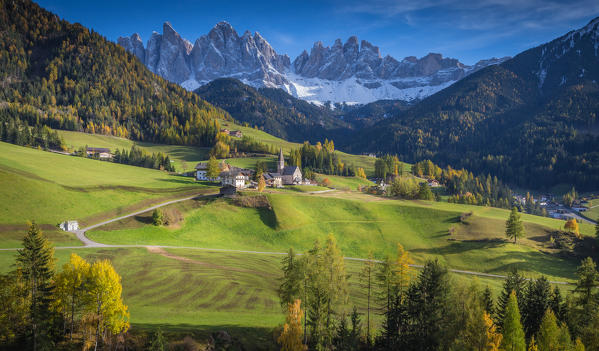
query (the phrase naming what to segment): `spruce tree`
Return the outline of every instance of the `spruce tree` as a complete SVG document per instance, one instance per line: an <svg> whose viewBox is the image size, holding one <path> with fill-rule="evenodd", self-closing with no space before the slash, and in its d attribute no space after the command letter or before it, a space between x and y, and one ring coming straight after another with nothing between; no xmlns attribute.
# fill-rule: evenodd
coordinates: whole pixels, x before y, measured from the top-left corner
<svg viewBox="0 0 599 351"><path fill-rule="evenodd" d="M513 207L511 211L510 215L506 223L506 229L505 233L507 238L515 240L514 241L515 244L518 238L524 237L525 235L524 227L522 222L517 208Z"/></svg>
<svg viewBox="0 0 599 351"><path fill-rule="evenodd" d="M49 335L51 315L50 308L50 304L53 290L52 281L54 273L54 250L37 225L33 222L23 240L23 248L18 251L16 261L17 267L22 273L23 277L27 283L29 299L30 299L29 316L31 327L31 334L33 350L44 350L52 348L52 341Z"/></svg>
<svg viewBox="0 0 599 351"><path fill-rule="evenodd" d="M522 304L522 320L527 338L529 338L537 333L542 319L549 307L550 309L551 288L549 282L544 276L536 280L531 281L527 284L524 295Z"/></svg>
<svg viewBox="0 0 599 351"><path fill-rule="evenodd" d="M520 318L521 318L515 291L510 294L506 307L503 322L503 338L501 344L501 349L507 351L526 351L526 346L525 337Z"/></svg>
<svg viewBox="0 0 599 351"><path fill-rule="evenodd" d="M487 286L483 292L482 301L484 309L489 315L493 315L495 309L494 307L494 303L492 294L490 288Z"/></svg>
<svg viewBox="0 0 599 351"><path fill-rule="evenodd" d="M292 304L297 299L301 298L301 296L303 285L303 273L300 260L297 257L293 249L290 248L287 255L283 258L282 263L283 278L279 290L280 303L283 309L287 310L289 304Z"/></svg>

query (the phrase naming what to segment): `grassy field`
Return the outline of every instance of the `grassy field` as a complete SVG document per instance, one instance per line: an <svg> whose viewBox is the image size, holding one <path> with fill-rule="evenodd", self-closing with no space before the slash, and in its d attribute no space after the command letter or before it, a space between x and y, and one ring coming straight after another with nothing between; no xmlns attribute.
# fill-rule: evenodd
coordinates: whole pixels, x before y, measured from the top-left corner
<svg viewBox="0 0 599 351"><path fill-rule="evenodd" d="M68 148L76 149L87 146L109 148L112 150L119 149L124 149L128 150L134 145L139 147L150 153L156 153L160 152L168 155L174 163L177 171L186 171L193 170L194 166L199 162L208 159L209 148L203 148L190 146L170 145L155 144L151 143L134 141L127 139L96 134L91 134L71 131L57 130L60 136L62 136Z"/></svg>
<svg viewBox="0 0 599 351"><path fill-rule="evenodd" d="M17 231L25 227L27 220L52 226L67 219L78 219L84 224L92 223L101 218L113 217L135 209L141 208L186 194L202 192L211 188L190 178L175 176L162 171L155 170L51 153L0 142L0 201L0 234L6 241L10 237L15 237ZM5 240L2 245L7 245Z"/></svg>
<svg viewBox="0 0 599 351"><path fill-rule="evenodd" d="M325 178L329 180L332 188L344 190L349 190L356 191L359 186L371 186L375 184L367 179L356 177L346 177L331 175L325 175L317 174L316 177L316 181L320 183Z"/></svg>
<svg viewBox="0 0 599 351"><path fill-rule="evenodd" d="M179 335L192 334L197 341L205 338L213 331L226 330L233 336L241 340L248 348L271 349L276 348L271 336L273 328L285 322L276 291L279 285L281 256L214 252L187 249L149 250L142 248L56 250L57 264L59 270L73 251L88 260L109 259L122 277L124 302L128 305L133 329L153 329L159 325L167 334L172 333ZM359 272L362 266L361 262L347 260L346 265L349 276L350 305L346 306L347 311L355 304L363 314L366 310L366 297L359 280ZM15 252L0 252L0 274L12 270ZM496 296L501 289L502 279L477 279L480 286L489 286ZM472 278L463 275L451 274L453 281L469 284ZM373 314L374 325L380 324L380 317Z"/></svg>
<svg viewBox="0 0 599 351"><path fill-rule="evenodd" d="M531 274L540 273L557 280L572 280L578 262L561 258L554 254L548 244L550 227L559 225L552 220L533 216L525 216L527 236L518 246L504 241L504 224L509 211L464 205L456 207L450 204L416 201L364 201L336 198L334 193L312 195L268 194L271 209L238 207L229 200L204 200L192 210L187 212L184 222L176 229L145 225L143 220L131 219L95 230L87 234L94 240L105 243L184 246L282 252L292 247L300 251L306 251L316 239L323 240L330 232L336 236L344 253L352 257L366 257L369 250L373 251L378 259L394 252L396 243L400 242L413 255L418 263L435 257L452 268L506 274L513 266ZM461 213L474 212L463 224L459 219ZM447 232L450 227L456 227L456 234L451 238Z"/></svg>
<svg viewBox="0 0 599 351"><path fill-rule="evenodd" d="M132 145L136 145L149 152L161 152L169 155L174 162L177 171L191 171L197 162L208 160L208 156L209 148L204 148L188 146L167 145L155 144L144 142L139 142L117 137L60 130L56 130L64 139L67 147L75 149L86 146L95 147L102 147L114 149L130 149ZM275 146L275 148L282 148L286 155L293 149L300 147L301 144L286 141L262 131L253 128L241 126L228 121L221 121L221 125L232 130L241 130L244 134L264 143ZM369 176L374 175L374 164L375 158L362 155L353 155L337 151L340 157L348 164L353 164L357 167L362 167ZM256 161L266 158L249 158L241 159L228 159L229 163L239 167L254 168ZM265 159L270 162L273 169L276 158L273 156ZM410 170L410 165L405 163L404 168Z"/></svg>

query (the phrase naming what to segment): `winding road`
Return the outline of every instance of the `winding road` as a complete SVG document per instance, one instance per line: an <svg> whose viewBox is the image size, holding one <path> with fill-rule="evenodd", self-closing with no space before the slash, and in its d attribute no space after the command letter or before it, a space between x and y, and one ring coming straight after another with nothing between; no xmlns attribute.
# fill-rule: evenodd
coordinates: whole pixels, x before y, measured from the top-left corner
<svg viewBox="0 0 599 351"><path fill-rule="evenodd" d="M95 224L79 230L72 231L83 244L83 246L58 246L53 248L58 249L74 249L97 248L136 248L159 249L184 249L217 252L223 252L266 255L287 255L287 252L274 252L245 250L223 249L181 246L149 245L121 245L105 244L93 241L84 234L88 231L100 227L104 225L141 214L149 211L176 203L204 197L213 197L218 194L200 194L169 201L122 216ZM508 278L504 275L454 269L448 269L451 273L463 274L482 277L502 279ZM368 261L368 259L351 257L344 257L345 260L360 261ZM572 283L563 281L548 281L552 284L568 285ZM0 248L0 251L15 251L21 248ZM423 268L423 265L411 264L410 266L416 268ZM373 262L381 263L383 261L377 260Z"/></svg>

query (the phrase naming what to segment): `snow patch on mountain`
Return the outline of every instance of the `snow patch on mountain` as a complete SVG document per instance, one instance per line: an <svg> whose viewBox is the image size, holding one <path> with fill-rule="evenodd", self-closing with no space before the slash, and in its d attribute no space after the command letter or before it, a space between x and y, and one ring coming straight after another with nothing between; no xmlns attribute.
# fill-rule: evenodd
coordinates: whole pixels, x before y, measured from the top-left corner
<svg viewBox="0 0 599 351"><path fill-rule="evenodd" d="M484 60L473 66L467 66L454 59L431 53L419 59L411 56L399 61L390 56L381 57L379 48L364 40L360 41L353 35L344 44L338 38L332 47L324 46L320 41L315 43L310 53L304 51L292 63L287 55L278 54L267 41L257 31L253 34L247 31L240 36L228 22L220 22L207 34L197 39L194 44L180 36L167 21L163 26L163 34L154 32L144 48L141 38L136 33L130 37L120 37L117 43L136 56L153 72L191 91L217 78L235 78L254 87L280 88L297 97L311 102L354 103L363 104L383 99L411 100L424 98L441 90L467 75L487 66L503 62L508 58Z"/></svg>

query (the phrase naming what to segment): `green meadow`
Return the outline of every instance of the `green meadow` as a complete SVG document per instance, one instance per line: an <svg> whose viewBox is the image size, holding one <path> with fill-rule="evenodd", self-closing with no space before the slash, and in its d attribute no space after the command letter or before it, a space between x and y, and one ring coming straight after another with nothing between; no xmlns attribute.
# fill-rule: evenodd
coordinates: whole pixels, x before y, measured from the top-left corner
<svg viewBox="0 0 599 351"><path fill-rule="evenodd" d="M337 198L324 194L293 194L287 193L268 193L270 208L253 208L241 207L228 199L199 200L185 212L185 220L175 228L155 227L140 218L132 218L91 231L87 235L95 241L111 244L159 245L283 252L292 247L299 251L306 251L315 240L324 240L330 232L335 235L345 256L365 258L370 250L379 258L394 254L397 243L401 243L412 255L417 263L421 263L428 259L438 259L452 268L502 274L515 267L530 274L540 273L556 280L572 280L578 262L561 258L550 248L548 232L558 224L542 217L525 216L527 237L517 245L504 241L504 224L509 211L464 205L454 208L452 204L406 201L365 201ZM462 223L459 218L466 211L474 213ZM450 236L448 232L451 227L456 228L456 233Z"/></svg>
<svg viewBox="0 0 599 351"><path fill-rule="evenodd" d="M95 223L104 218L110 218L174 198L190 194L213 191L210 186L196 182L191 178L175 176L162 171L52 153L5 143L0 143L0 206L0 234L3 239L1 246L10 247L14 238L20 238L13 231L26 225L27 221L34 221L48 228L68 219L78 219L83 225ZM58 241L74 244L70 239L57 237Z"/></svg>

